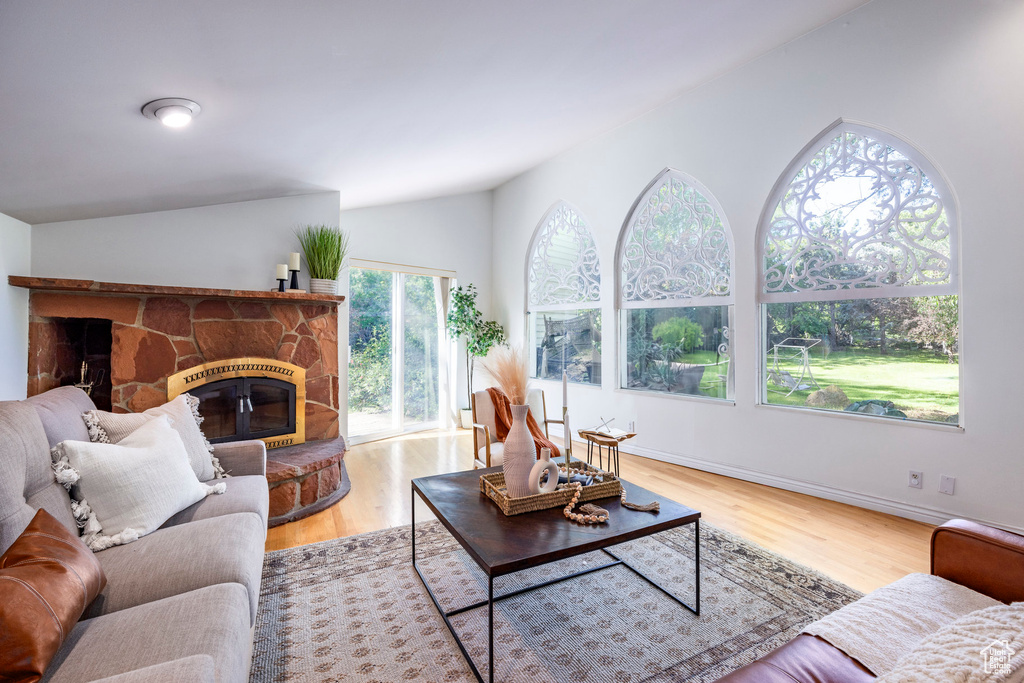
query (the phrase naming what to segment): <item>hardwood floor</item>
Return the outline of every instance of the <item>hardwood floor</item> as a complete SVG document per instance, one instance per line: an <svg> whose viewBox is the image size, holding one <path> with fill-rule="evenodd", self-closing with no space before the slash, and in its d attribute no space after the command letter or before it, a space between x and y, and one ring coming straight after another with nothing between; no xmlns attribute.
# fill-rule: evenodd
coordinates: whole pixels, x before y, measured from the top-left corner
<svg viewBox="0 0 1024 683"><path fill-rule="evenodd" d="M622 453L621 462L622 477L703 512L703 520L737 534L804 565L815 569L866 593L910 573L929 571L929 540L932 526L852 506ZM350 493L335 506L311 517L269 530L266 548L271 551L410 523L410 482L412 478L472 468L472 436L467 430L458 432L430 431L352 447L344 459L353 485ZM430 518L429 511L421 504L417 506L417 521ZM573 443L575 452L585 454L585 445Z"/></svg>

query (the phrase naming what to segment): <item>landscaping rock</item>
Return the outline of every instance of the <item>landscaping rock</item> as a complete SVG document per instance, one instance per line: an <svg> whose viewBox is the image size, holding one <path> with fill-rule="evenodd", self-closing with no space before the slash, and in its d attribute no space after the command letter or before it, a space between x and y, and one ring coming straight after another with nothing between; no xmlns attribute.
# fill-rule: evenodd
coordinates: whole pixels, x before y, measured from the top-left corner
<svg viewBox="0 0 1024 683"><path fill-rule="evenodd" d="M842 389L837 385L830 385L823 389L820 389L811 393L806 400L805 404L808 406L843 410L850 404L850 400Z"/></svg>
<svg viewBox="0 0 1024 683"><path fill-rule="evenodd" d="M907 415L895 407L895 404L891 401L874 399L855 402L844 410L851 412L907 419Z"/></svg>

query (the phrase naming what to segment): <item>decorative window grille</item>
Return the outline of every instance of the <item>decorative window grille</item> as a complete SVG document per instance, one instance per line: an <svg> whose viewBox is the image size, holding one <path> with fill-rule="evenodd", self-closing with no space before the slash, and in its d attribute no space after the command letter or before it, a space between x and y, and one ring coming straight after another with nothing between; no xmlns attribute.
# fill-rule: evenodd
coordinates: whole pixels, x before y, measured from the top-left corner
<svg viewBox="0 0 1024 683"><path fill-rule="evenodd" d="M733 396L734 370L729 345L733 298L732 275L734 269L732 235L720 206L711 193L692 176L668 168L658 175L638 198L623 227L617 251L617 301L621 315L620 386L629 389L731 400Z"/></svg>
<svg viewBox="0 0 1024 683"><path fill-rule="evenodd" d="M558 310L573 309L600 303L600 264L596 245L589 227L576 210L564 201L559 201L537 228L531 246L527 272L528 288L528 307L532 310Z"/></svg>
<svg viewBox="0 0 1024 683"><path fill-rule="evenodd" d="M601 385L601 359L600 262L596 244L588 224L579 211L566 202L560 200L540 222L531 242L526 271L528 324L533 375L540 378L561 379L563 371L567 374L570 381Z"/></svg>
<svg viewBox="0 0 1024 683"><path fill-rule="evenodd" d="M958 225L953 196L941 175L921 153L899 137L861 125L840 121L811 142L783 173L767 202L758 232L761 318L762 403L905 420L960 424Z"/></svg>
<svg viewBox="0 0 1024 683"><path fill-rule="evenodd" d="M672 169L666 169L651 184L637 201L627 221L619 246L619 305L623 308L673 307L694 305L702 301L713 301L715 305L733 304L731 280L733 265L731 233L721 217L725 214L709 191L691 176Z"/></svg>
<svg viewBox="0 0 1024 683"><path fill-rule="evenodd" d="M769 201L771 212L762 222L762 301L829 300L957 294L955 215L946 207L950 193L937 172L906 143L867 127L841 122L818 138L789 168Z"/></svg>

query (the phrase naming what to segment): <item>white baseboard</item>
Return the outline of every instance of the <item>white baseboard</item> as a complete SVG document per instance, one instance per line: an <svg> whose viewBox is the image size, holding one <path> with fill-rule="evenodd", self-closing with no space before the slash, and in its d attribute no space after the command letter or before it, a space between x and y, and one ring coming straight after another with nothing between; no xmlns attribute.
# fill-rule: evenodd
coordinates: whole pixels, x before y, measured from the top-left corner
<svg viewBox="0 0 1024 683"><path fill-rule="evenodd" d="M846 490L813 482L786 477L741 466L716 462L694 457L669 453L653 449L623 443L619 448L623 452L660 461L791 491L936 525L941 524L955 517L964 517L935 508L909 504L904 502ZM971 519L977 522L1023 535L1024 528L981 519Z"/></svg>

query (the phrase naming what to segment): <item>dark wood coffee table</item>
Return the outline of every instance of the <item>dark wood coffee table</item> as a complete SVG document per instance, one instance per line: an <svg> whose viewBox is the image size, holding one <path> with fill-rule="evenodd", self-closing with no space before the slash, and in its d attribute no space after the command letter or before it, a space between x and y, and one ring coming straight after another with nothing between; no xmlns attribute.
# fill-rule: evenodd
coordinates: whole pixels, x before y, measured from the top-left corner
<svg viewBox="0 0 1024 683"><path fill-rule="evenodd" d="M566 520L561 507L507 517L480 490L479 475L502 470L492 468L413 479L412 484L412 564L477 679L482 683L484 679L449 620L452 616L486 606L488 610L488 681L494 682L493 610L495 602L562 581L616 566L625 566L696 615L700 615L700 561L699 524L701 513L623 480L629 502L644 504L656 500L662 508L657 513L633 511L622 507L617 497L593 501L610 512L610 521L599 525L582 525ZM488 599L445 612L416 562L415 539L415 508L417 494L486 574L488 578ZM695 603L690 606L607 549L611 546L689 524L694 524L695 552ZM494 592L494 578L598 550L607 554L613 560L608 563L497 596Z"/></svg>

